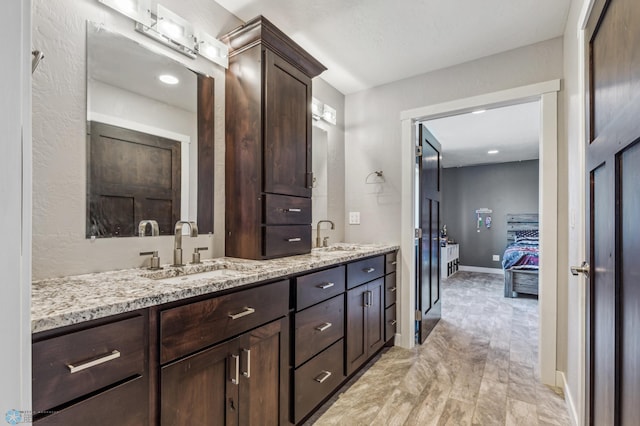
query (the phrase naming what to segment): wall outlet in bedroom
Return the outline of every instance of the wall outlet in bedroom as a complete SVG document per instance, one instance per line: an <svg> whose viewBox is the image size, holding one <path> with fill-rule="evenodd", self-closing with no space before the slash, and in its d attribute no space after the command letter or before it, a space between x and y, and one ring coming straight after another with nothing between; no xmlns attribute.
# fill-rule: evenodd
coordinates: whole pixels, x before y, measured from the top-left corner
<svg viewBox="0 0 640 426"><path fill-rule="evenodd" d="M500 261L500 255L495 254L492 256L492 260L495 261Z"/></svg>

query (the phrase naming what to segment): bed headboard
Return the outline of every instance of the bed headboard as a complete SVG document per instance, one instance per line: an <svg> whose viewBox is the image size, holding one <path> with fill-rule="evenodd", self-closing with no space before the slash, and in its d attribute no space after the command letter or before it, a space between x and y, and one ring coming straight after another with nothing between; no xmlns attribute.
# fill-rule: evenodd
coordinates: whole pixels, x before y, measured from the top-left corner
<svg viewBox="0 0 640 426"><path fill-rule="evenodd" d="M507 239L509 244L515 241L515 232L523 230L539 230L538 213L521 213L519 214L507 214Z"/></svg>

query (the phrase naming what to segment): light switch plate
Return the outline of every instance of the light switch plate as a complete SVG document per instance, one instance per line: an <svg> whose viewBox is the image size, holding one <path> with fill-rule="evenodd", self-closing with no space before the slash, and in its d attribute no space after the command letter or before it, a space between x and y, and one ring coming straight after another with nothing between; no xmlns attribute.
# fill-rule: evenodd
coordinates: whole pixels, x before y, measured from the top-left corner
<svg viewBox="0 0 640 426"><path fill-rule="evenodd" d="M354 225L359 225L360 223L360 212L349 212L349 224Z"/></svg>
<svg viewBox="0 0 640 426"><path fill-rule="evenodd" d="M500 255L495 255L495 254L492 256L492 260L495 261L500 261Z"/></svg>

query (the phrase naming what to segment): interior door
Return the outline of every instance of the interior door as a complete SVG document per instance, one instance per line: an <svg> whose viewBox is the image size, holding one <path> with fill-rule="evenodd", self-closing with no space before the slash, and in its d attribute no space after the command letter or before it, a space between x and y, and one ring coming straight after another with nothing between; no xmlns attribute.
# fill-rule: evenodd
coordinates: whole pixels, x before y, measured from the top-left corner
<svg viewBox="0 0 640 426"><path fill-rule="evenodd" d="M636 0L598 0L595 5L587 26L589 68L588 125L586 152L587 194L587 222L588 260L591 266L582 270L589 275L589 288L587 302L587 347L588 424L601 425L636 425L640 416L640 330L640 223L637 218L640 211L640 93L640 56L637 51L640 44L640 3Z"/></svg>
<svg viewBox="0 0 640 426"><path fill-rule="evenodd" d="M419 315L417 321L418 342L423 343L440 318L441 314L440 293L440 278L439 221L440 199L440 178L441 174L440 157L441 147L437 140L424 125L419 125L419 141L421 149L421 155L416 156L419 166L418 190L419 194L419 224L423 234L418 239L418 254L419 264L417 278L417 299Z"/></svg>

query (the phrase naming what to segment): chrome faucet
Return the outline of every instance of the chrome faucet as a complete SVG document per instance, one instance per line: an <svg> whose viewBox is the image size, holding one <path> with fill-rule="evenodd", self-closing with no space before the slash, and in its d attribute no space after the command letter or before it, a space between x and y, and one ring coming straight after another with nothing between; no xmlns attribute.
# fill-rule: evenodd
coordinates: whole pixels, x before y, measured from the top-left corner
<svg viewBox="0 0 640 426"><path fill-rule="evenodd" d="M174 254L174 262L172 266L184 266L182 259L182 231L184 224L189 225L191 237L198 237L198 229L196 223L193 221L177 221L175 227Z"/></svg>
<svg viewBox="0 0 640 426"><path fill-rule="evenodd" d="M159 227L157 221L153 220L141 220L138 226L138 233L139 237L143 237L146 236L146 229L147 225L151 225L151 236L158 236L159 234Z"/></svg>
<svg viewBox="0 0 640 426"><path fill-rule="evenodd" d="M327 223L331 224L331 228L329 229L334 230L335 228L335 224L330 220L319 220L317 224L317 228L316 247L328 246L328 237L324 239L324 244L322 241L320 235L320 224L323 223Z"/></svg>

